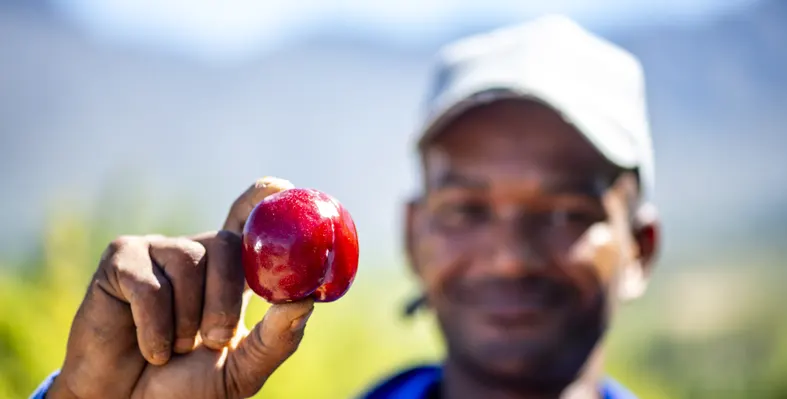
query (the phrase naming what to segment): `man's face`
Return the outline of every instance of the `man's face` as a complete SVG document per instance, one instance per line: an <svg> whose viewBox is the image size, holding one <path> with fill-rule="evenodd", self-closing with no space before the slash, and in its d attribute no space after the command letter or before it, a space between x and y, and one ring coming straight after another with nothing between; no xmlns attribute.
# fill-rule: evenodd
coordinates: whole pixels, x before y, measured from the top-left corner
<svg viewBox="0 0 787 399"><path fill-rule="evenodd" d="M408 247L414 269L422 281L428 303L436 312L452 359L489 378L525 384L565 384L573 379L588 359L607 326L610 312L623 292L638 292L644 282L645 270L654 248L655 230L649 225L635 227L636 209L631 208L638 192L634 175L620 170L603 158L578 132L548 107L522 100L503 100L472 109L454 120L425 150L426 195L410 205L408 217Z"/></svg>

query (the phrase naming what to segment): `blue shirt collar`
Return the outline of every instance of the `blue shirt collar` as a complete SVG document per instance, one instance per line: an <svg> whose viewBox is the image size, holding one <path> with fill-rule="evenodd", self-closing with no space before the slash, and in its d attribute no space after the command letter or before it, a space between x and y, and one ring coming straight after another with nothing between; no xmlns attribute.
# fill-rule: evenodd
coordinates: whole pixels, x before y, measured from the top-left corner
<svg viewBox="0 0 787 399"><path fill-rule="evenodd" d="M436 389L440 382L442 374L441 368L434 366L420 366L403 371L387 379L359 398L360 399L428 399L428 395ZM606 378L602 382L600 389L602 399L637 399L634 395L615 381L610 378Z"/></svg>

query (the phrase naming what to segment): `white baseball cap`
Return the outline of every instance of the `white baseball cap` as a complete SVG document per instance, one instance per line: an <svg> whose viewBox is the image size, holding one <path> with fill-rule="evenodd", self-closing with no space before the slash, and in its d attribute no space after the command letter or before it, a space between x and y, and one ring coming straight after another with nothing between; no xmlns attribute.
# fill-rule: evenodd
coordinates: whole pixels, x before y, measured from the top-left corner
<svg viewBox="0 0 787 399"><path fill-rule="evenodd" d="M637 170L642 187L644 201L652 195L654 183L653 151L645 93L644 73L640 62L629 52L586 30L570 19L560 15L547 15L522 24L464 38L439 50L432 91L427 100L427 115L419 142L419 148L456 116L477 105L506 98L526 98L541 102L557 111L609 160L620 167Z"/></svg>

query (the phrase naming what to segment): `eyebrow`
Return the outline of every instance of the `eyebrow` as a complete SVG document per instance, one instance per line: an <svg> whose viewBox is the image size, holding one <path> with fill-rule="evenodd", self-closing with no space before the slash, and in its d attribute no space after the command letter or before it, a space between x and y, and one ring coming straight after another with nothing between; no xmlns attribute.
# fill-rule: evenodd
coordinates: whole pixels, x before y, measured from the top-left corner
<svg viewBox="0 0 787 399"><path fill-rule="evenodd" d="M475 189L489 189L489 184L483 181L452 172L448 172L441 175L433 184L433 188L438 189L457 187Z"/></svg>
<svg viewBox="0 0 787 399"><path fill-rule="evenodd" d="M540 184L539 189L546 193L553 195L581 195L596 198L601 197L606 190L610 187L611 183L608 178L597 177L592 179L588 179L573 177L557 177L549 178ZM458 188L467 188L477 190L484 190L489 189L491 185L487 182L464 175L458 174L454 172L447 172L436 179L431 187L435 189Z"/></svg>
<svg viewBox="0 0 787 399"><path fill-rule="evenodd" d="M547 181L541 187L546 193L561 195L580 195L597 198L602 196L605 191L610 187L608 180L604 178L597 177L592 179L578 179L574 178L564 179L559 179Z"/></svg>

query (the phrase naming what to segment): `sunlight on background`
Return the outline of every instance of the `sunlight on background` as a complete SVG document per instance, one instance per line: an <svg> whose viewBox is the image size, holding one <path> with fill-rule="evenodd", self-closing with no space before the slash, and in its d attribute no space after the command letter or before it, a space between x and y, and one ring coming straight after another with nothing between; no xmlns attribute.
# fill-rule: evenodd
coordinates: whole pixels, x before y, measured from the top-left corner
<svg viewBox="0 0 787 399"><path fill-rule="evenodd" d="M642 398L787 398L787 323L783 311L787 230L787 123L787 3L780 0L606 1L470 1L251 1L11 0L0 4L0 272L0 398L23 398L62 362L69 325L102 249L116 235L141 233L188 234L219 227L233 199L257 177L275 175L332 193L352 212L359 228L362 267L352 291L340 302L318 305L301 348L271 379L260 396L280 398L349 398L381 377L404 366L439 359L443 349L430 314L403 320L402 307L416 291L401 253L401 204L419 186L411 143L430 74L432 53L446 41L548 12L565 12L641 57L647 74L657 160L657 203L664 218L666 246L646 298L625 306L611 334L608 371ZM267 306L257 299L247 317L250 324L259 319Z"/></svg>
<svg viewBox="0 0 787 399"><path fill-rule="evenodd" d="M635 2L624 0L598 0L593 2L573 0L553 0L549 2L504 0L485 1L457 0L384 0L371 2L362 0L329 1L307 0L235 0L227 2L172 0L59 0L54 2L64 13L85 29L99 37L186 52L203 59L218 62L237 62L266 50L271 50L292 39L322 31L367 37L411 47L438 43L463 29L513 23L532 15L549 12L563 12L581 21L599 27L627 24L651 24L665 21L690 23L724 13L734 12L751 4L755 0L642 0Z"/></svg>

